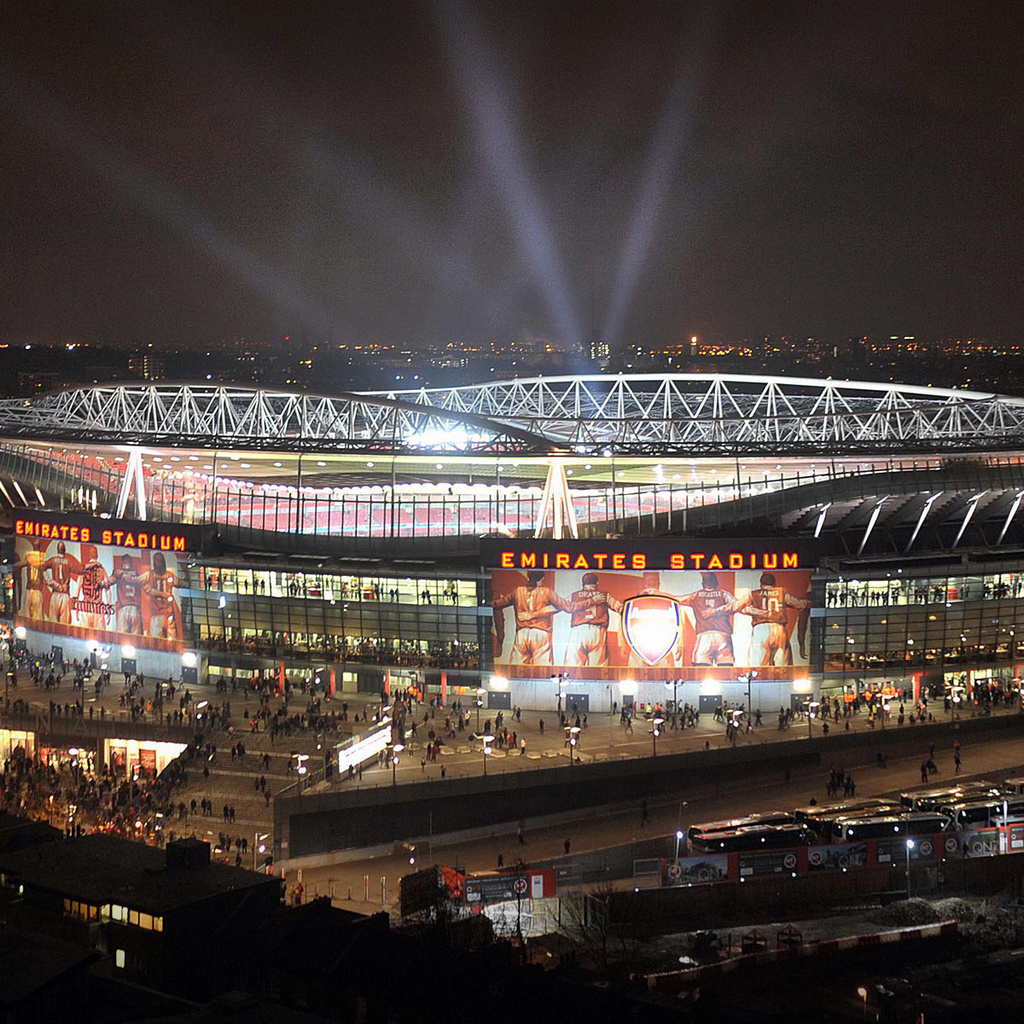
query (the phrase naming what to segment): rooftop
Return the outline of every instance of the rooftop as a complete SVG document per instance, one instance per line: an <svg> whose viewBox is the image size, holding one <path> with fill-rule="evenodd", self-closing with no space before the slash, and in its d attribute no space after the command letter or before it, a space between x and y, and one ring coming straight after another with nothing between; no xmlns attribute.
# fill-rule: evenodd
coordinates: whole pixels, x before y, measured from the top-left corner
<svg viewBox="0 0 1024 1024"><path fill-rule="evenodd" d="M278 881L246 869L207 861L193 866L171 866L164 850L104 834L94 834L15 852L0 852L0 872L32 889L45 890L95 905L120 904L155 914L163 914L228 892L261 887Z"/></svg>

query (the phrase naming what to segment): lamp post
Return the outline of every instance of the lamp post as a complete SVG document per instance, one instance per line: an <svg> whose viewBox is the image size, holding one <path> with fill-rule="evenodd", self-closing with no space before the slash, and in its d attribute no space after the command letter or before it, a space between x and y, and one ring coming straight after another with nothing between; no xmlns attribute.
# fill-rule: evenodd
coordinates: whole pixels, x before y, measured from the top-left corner
<svg viewBox="0 0 1024 1024"><path fill-rule="evenodd" d="M486 778L487 772L487 756L493 751L490 745L493 741L495 737L491 734L487 734L482 737L483 745L482 744L483 767L483 774Z"/></svg>
<svg viewBox="0 0 1024 1024"><path fill-rule="evenodd" d="M862 1000L862 1020L866 1020L867 989L862 986L857 988L857 994Z"/></svg>
<svg viewBox="0 0 1024 1024"><path fill-rule="evenodd" d="M653 727L651 731L653 748L653 756L657 756L657 739L660 734L660 727L665 720L656 716L653 721Z"/></svg>
<svg viewBox="0 0 1024 1024"><path fill-rule="evenodd" d="M266 852L265 840L269 837L269 833L259 833L258 831L254 833L253 855L254 871L258 869L257 856Z"/></svg>
<svg viewBox="0 0 1024 1024"><path fill-rule="evenodd" d="M580 727L574 725L569 728L569 738L570 766L576 758L575 754L579 740L579 735L581 731Z"/></svg>
<svg viewBox="0 0 1024 1024"><path fill-rule="evenodd" d="M807 707L808 734L810 740L812 737L812 721L816 713L816 709L821 705L816 701L809 701Z"/></svg>
<svg viewBox="0 0 1024 1024"><path fill-rule="evenodd" d="M400 762L399 753L404 749L404 745L400 743L393 744L391 762L392 762L393 784L394 788L397 784L397 767Z"/></svg>
<svg viewBox="0 0 1024 1024"><path fill-rule="evenodd" d="M916 845L914 838L908 838L906 841L906 859L907 891L907 895L908 901L911 897L911 853L914 849Z"/></svg>
<svg viewBox="0 0 1024 1024"><path fill-rule="evenodd" d="M483 703L483 696L487 691L482 687L477 689L476 706L476 730L479 734L480 726L480 714Z"/></svg>
<svg viewBox="0 0 1024 1024"><path fill-rule="evenodd" d="M681 829L677 829L675 836L676 840L675 849L675 860L678 861L679 859L679 855L680 843L683 837L683 832Z"/></svg>

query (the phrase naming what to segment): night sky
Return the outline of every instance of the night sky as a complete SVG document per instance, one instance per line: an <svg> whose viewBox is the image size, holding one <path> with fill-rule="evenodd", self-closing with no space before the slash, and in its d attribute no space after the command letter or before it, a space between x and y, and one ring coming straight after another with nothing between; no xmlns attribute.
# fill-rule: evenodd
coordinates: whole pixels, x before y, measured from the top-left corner
<svg viewBox="0 0 1024 1024"><path fill-rule="evenodd" d="M867 332L1021 339L1024 262L1022 5L1011 3L601 3L342 0L332 3L81 3L10 0L0 11L0 342L209 343L231 337L396 344L424 351L538 334L577 343L596 330L611 343L659 346L696 334L721 341L773 332L842 338Z"/></svg>

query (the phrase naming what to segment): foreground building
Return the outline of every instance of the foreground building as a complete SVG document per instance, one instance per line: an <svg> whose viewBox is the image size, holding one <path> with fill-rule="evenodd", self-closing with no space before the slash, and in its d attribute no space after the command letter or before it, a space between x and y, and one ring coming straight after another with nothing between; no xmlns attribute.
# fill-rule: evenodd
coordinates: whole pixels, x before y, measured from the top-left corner
<svg viewBox="0 0 1024 1024"><path fill-rule="evenodd" d="M769 710L877 690L912 701L924 692L956 702L1017 684L1024 640L1017 641L1017 613L1024 594L1024 399L901 385L784 378L660 375L540 378L410 392L323 396L198 385L104 386L0 403L0 498L11 526L3 597L13 643L42 655L183 680L315 676L339 694L399 687L490 708L573 706L579 711L688 703L703 710L737 702Z"/></svg>

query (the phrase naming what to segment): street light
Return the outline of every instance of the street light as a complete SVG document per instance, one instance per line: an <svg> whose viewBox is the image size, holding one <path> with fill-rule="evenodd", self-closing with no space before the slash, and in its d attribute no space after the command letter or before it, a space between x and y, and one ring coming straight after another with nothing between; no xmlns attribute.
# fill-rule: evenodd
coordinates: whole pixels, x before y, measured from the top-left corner
<svg viewBox="0 0 1024 1024"><path fill-rule="evenodd" d="M820 703L816 701L809 701L807 707L807 714L809 739L812 738L812 721L815 716L817 707L820 707Z"/></svg>
<svg viewBox="0 0 1024 1024"><path fill-rule="evenodd" d="M570 766L576 758L575 757L575 753L578 743L578 739L581 729L575 725L569 728Z"/></svg>
<svg viewBox="0 0 1024 1024"><path fill-rule="evenodd" d="M480 726L480 712L483 705L483 696L487 691L483 687L477 689L476 708L476 730L479 734Z"/></svg>
<svg viewBox="0 0 1024 1024"><path fill-rule="evenodd" d="M678 714L679 710L678 707L677 688L681 680L677 678L675 678L670 681L665 682L666 689L671 685L673 692L673 696L672 709L674 714Z"/></svg>
<svg viewBox="0 0 1024 1024"><path fill-rule="evenodd" d="M487 772L487 756L493 751L489 744L493 742L494 738L493 734L487 734L482 737L483 743L482 749L483 761L483 773L486 778Z"/></svg>
<svg viewBox="0 0 1024 1024"><path fill-rule="evenodd" d="M857 988L857 994L862 1000L862 1019L866 1021L866 1006L868 993L865 987L862 986Z"/></svg>
<svg viewBox="0 0 1024 1024"><path fill-rule="evenodd" d="M400 759L398 755L404 749L404 745L400 743L393 744L392 753L393 787L397 786L397 780L396 775L397 771L397 767L400 763Z"/></svg>
<svg viewBox="0 0 1024 1024"><path fill-rule="evenodd" d="M254 870L257 870L257 856L266 852L265 840L269 837L269 833L259 833L257 830L254 834L253 854Z"/></svg>
<svg viewBox="0 0 1024 1024"><path fill-rule="evenodd" d="M679 853L680 843L683 837L683 832L681 829L677 829L675 836L676 837L675 852L675 860L678 861L679 859Z"/></svg>
<svg viewBox="0 0 1024 1024"><path fill-rule="evenodd" d="M914 849L916 844L914 839L908 838L906 841L906 853L907 895L908 901L911 897L911 853Z"/></svg>
<svg viewBox="0 0 1024 1024"><path fill-rule="evenodd" d="M657 739L660 734L660 727L665 720L656 716L653 721L653 727L651 731L653 748L653 756L656 756L657 752Z"/></svg>

